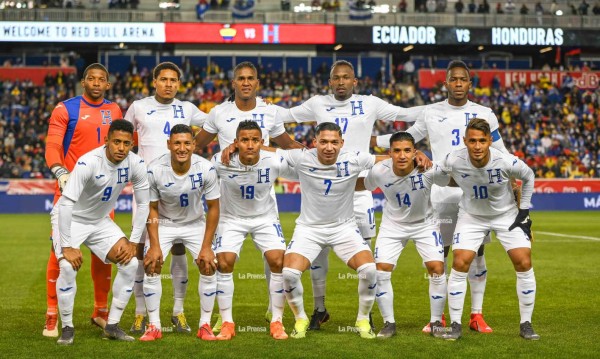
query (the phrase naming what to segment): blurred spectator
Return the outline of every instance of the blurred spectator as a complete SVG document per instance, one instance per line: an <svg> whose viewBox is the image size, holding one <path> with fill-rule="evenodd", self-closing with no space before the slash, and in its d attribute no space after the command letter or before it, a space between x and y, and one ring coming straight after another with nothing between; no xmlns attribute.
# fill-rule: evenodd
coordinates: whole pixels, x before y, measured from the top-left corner
<svg viewBox="0 0 600 359"><path fill-rule="evenodd" d="M541 3L542 2L536 2L535 6L534 11L536 15L540 16L544 14L544 9Z"/></svg>
<svg viewBox="0 0 600 359"><path fill-rule="evenodd" d="M496 6L496 13L498 14L502 14L504 13L502 5L499 1Z"/></svg>
<svg viewBox="0 0 600 359"><path fill-rule="evenodd" d="M578 8L580 16L581 15L586 15L588 14L589 4L585 1L587 0L582 0Z"/></svg>
<svg viewBox="0 0 600 359"><path fill-rule="evenodd" d="M529 8L525 5L527 4L523 3L519 11L520 14L523 15L527 15L529 11Z"/></svg>
<svg viewBox="0 0 600 359"><path fill-rule="evenodd" d="M475 4L475 0L470 0L470 2L468 6L468 11L470 14L474 14L475 13L477 9L477 5Z"/></svg>
<svg viewBox="0 0 600 359"><path fill-rule="evenodd" d="M516 4L512 1L514 0L507 0L507 1L504 6L504 12L509 15L511 15L515 13L516 11Z"/></svg>
<svg viewBox="0 0 600 359"><path fill-rule="evenodd" d="M477 12L478 13L485 14L489 14L490 12L490 6L487 0L483 0L481 4L480 3Z"/></svg>
<svg viewBox="0 0 600 359"><path fill-rule="evenodd" d="M406 13L407 8L407 4L405 0L401 0L398 5L398 11L401 13Z"/></svg>
<svg viewBox="0 0 600 359"><path fill-rule="evenodd" d="M436 10L437 5L436 0L427 0L426 3L426 11L429 13L434 13Z"/></svg>
<svg viewBox="0 0 600 359"><path fill-rule="evenodd" d="M203 22L205 13L209 10L210 6L210 5L207 0L199 0L196 6L197 19Z"/></svg>
<svg viewBox="0 0 600 359"><path fill-rule="evenodd" d="M455 4L454 8L456 13L462 13L464 9L464 2L463 4L462 0L458 0Z"/></svg>
<svg viewBox="0 0 600 359"><path fill-rule="evenodd" d="M592 11L594 15L600 15L600 2L596 2L594 6Z"/></svg>

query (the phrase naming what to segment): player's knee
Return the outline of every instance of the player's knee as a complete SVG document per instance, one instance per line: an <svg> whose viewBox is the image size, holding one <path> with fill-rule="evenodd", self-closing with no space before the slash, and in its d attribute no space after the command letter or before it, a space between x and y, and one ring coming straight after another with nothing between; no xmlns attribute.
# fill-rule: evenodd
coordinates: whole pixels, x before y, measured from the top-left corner
<svg viewBox="0 0 600 359"><path fill-rule="evenodd" d="M67 282L71 282L75 281L77 272L75 270L71 264L67 260L63 259L59 261L60 274L59 275L63 277Z"/></svg>
<svg viewBox="0 0 600 359"><path fill-rule="evenodd" d="M430 276L437 275L442 275L444 272L444 262L440 261L430 261L425 263L428 273Z"/></svg>
<svg viewBox="0 0 600 359"><path fill-rule="evenodd" d="M185 246L181 243L177 243L172 246L171 251L172 255L176 256L181 255L185 255Z"/></svg>
<svg viewBox="0 0 600 359"><path fill-rule="evenodd" d="M300 281L302 272L298 270L292 268L284 267L282 270L283 277L284 281L285 284L290 285L293 283L298 283L296 282Z"/></svg>
<svg viewBox="0 0 600 359"><path fill-rule="evenodd" d="M526 258L521 258L516 262L513 263L514 267L517 272L525 272L531 269L532 265L530 260L532 259L524 257Z"/></svg>
<svg viewBox="0 0 600 359"><path fill-rule="evenodd" d="M390 263L377 263L376 265L376 269L379 271L392 272L394 268L394 265Z"/></svg>
<svg viewBox="0 0 600 359"><path fill-rule="evenodd" d="M365 263L357 268L357 273L360 281L362 279L369 281L371 283L376 281L377 277L377 272L375 263Z"/></svg>

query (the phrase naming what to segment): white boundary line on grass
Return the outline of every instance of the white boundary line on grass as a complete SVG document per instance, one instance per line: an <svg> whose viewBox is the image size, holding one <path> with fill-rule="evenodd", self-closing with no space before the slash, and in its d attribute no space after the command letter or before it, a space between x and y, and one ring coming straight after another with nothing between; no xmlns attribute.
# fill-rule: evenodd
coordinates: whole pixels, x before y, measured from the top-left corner
<svg viewBox="0 0 600 359"><path fill-rule="evenodd" d="M549 232L538 231L534 231L534 235L537 234L559 237L571 238L584 239L595 241L600 241L600 238L596 237L585 236L581 236L565 234Z"/></svg>

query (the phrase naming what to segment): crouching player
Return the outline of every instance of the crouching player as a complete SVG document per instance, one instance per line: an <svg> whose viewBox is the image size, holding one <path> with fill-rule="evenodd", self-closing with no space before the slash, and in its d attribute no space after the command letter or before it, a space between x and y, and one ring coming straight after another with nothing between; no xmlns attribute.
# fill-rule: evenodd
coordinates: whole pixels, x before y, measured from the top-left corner
<svg viewBox="0 0 600 359"><path fill-rule="evenodd" d="M106 262L117 263L118 272L112 285L113 299L104 331L107 338L128 341L135 340L118 327L123 311L129 300L133 287L135 273L138 263L136 256L137 244L140 240L148 214L148 182L146 166L141 158L129 151L133 145L133 126L125 120L114 120L110 126L105 140L106 144L80 157L52 214L54 250L59 260L60 272L57 282L59 309L62 325L62 333L57 343L63 345L71 345L74 339L73 310L76 291L76 275L82 264L81 244L85 244L93 253ZM138 210L133 219L133 227L129 241L117 224L111 220L109 216L122 190L130 180L133 184Z"/></svg>
<svg viewBox="0 0 600 359"><path fill-rule="evenodd" d="M221 152L212 157L223 188L221 212L218 234L213 246L218 260L218 269L216 275L201 275L202 289L201 297L203 302L201 318L201 338L205 340L228 340L235 336L232 308L234 285L232 272L246 236L250 235L266 261L269 265L271 273L269 285L270 300L272 307L272 316L270 324L270 333L273 338L280 340L289 338L282 325L283 312L285 301L282 271L285 248L285 241L279 220L275 199L271 194L274 182L277 177L286 175L288 167L282 157L271 152L260 150L264 142L261 129L256 121L247 120L239 123L234 142L237 152L231 156L228 167L221 162ZM216 297L223 322L220 333L215 337L210 328L210 320Z"/></svg>
<svg viewBox="0 0 600 359"><path fill-rule="evenodd" d="M216 260L211 245L219 221L219 201L220 193L217 175L214 167L210 162L193 153L195 145L192 129L188 125L179 124L172 127L167 144L170 152L159 157L150 164L148 174L150 185L150 213L147 226L150 241L144 259L145 271L143 289L147 311L149 316L149 324L140 341L153 341L162 337L160 317L160 302L162 293L161 266L175 243L182 243L195 258L201 274L213 273L216 266ZM202 196L204 196L208 210L205 220ZM201 299L205 290L199 281L198 291ZM200 328L197 335L201 336L202 331Z"/></svg>
<svg viewBox="0 0 600 359"><path fill-rule="evenodd" d="M429 274L429 291L431 314L430 324L433 329L430 333L437 337L443 336L442 319L446 293L446 276L444 272L444 249L439 225L434 217L430 197L432 183L443 187L448 184L450 177L432 169L424 173L419 173L414 164L416 151L414 138L408 132L397 132L391 136L389 153L391 158L375 165L366 178L358 178L357 190L374 190L379 187L383 191L386 201L384 208L382 222L376 243L374 255L377 267L377 289L376 300L384 321L384 326L377 336L383 338L388 338L396 334L396 327L393 306L393 292L391 276L399 257L409 240L413 240Z"/></svg>
<svg viewBox="0 0 600 359"><path fill-rule="evenodd" d="M492 139L488 122L482 119L476 118L469 121L464 139L465 148L451 152L437 168L451 175L463 191L459 207L458 221L453 238L453 266L448 282L448 299L452 330L444 335L444 339L455 340L461 337L461 322L469 268L485 235L493 230L511 260L517 275L516 287L520 311L520 334L524 339L535 340L540 339L530 324L535 302L536 282L531 262L531 221L529 217L529 209L534 186L534 173L525 163L517 158L490 147ZM510 181L511 177L522 180L523 184L520 205L516 208Z"/></svg>

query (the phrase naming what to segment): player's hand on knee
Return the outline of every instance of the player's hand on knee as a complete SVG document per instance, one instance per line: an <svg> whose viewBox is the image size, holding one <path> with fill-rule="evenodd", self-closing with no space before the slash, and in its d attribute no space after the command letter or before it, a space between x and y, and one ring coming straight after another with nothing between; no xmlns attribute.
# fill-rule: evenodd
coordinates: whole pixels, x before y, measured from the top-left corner
<svg viewBox="0 0 600 359"><path fill-rule="evenodd" d="M431 168L433 164L431 160L422 152L421 151L417 151L415 156L415 160L417 168L418 168L419 172L423 172L426 171Z"/></svg>
<svg viewBox="0 0 600 359"><path fill-rule="evenodd" d="M214 253L211 248L207 248L201 250L197 259L196 258L196 263L199 268L200 272L205 275L214 273L216 271L218 262L216 257Z"/></svg>
<svg viewBox="0 0 600 359"><path fill-rule="evenodd" d="M231 155L237 151L237 146L236 148L235 144L230 144L223 152L222 150L221 162L225 165L229 165Z"/></svg>
<svg viewBox="0 0 600 359"><path fill-rule="evenodd" d="M61 166L55 166L51 170L57 179L59 187L60 192L62 193L64 188L65 188L70 175L70 172L65 168Z"/></svg>
<svg viewBox="0 0 600 359"><path fill-rule="evenodd" d="M164 261L161 249L156 247L150 246L144 258L143 262L146 274L150 275L159 273L161 268Z"/></svg>
<svg viewBox="0 0 600 359"><path fill-rule="evenodd" d="M75 271L79 270L81 266L83 261L82 258L82 254L80 250L75 248L65 247L62 250L64 259L68 261L72 266Z"/></svg>
<svg viewBox="0 0 600 359"><path fill-rule="evenodd" d="M130 262L132 258L136 255L137 251L137 245L136 243L132 243L127 241L125 244L121 245L119 249L115 258L117 262L117 263L125 265L126 264Z"/></svg>
<svg viewBox="0 0 600 359"><path fill-rule="evenodd" d="M515 219L514 223L508 228L510 232L511 231L515 228L517 227L521 228L526 235L531 239L532 238L531 231L532 222L529 216L529 209L519 209L518 215Z"/></svg>

